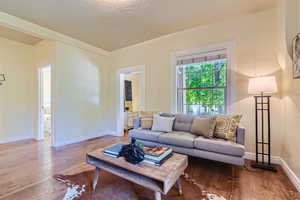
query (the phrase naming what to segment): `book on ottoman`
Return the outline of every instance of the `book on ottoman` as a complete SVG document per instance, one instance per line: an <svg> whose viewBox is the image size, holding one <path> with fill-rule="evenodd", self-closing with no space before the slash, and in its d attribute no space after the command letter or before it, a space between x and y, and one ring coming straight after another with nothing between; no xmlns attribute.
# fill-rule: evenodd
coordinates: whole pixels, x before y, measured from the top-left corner
<svg viewBox="0 0 300 200"><path fill-rule="evenodd" d="M172 154L172 149L168 147L154 146L156 147L150 147L145 146L143 149L145 154L144 157L144 162L150 164L156 165L159 166L165 162ZM103 152L105 155L117 158L121 156L119 155L122 148L125 144L118 144L104 149L104 152Z"/></svg>
<svg viewBox="0 0 300 200"><path fill-rule="evenodd" d="M160 166L169 159L172 155L172 153L169 154L161 160L159 161L154 160L146 158L144 158L143 162L146 163L158 166Z"/></svg>
<svg viewBox="0 0 300 200"><path fill-rule="evenodd" d="M119 154L121 150L124 145L125 144L118 144L111 147L107 148L104 149L104 154L109 156L116 157L116 158L119 157Z"/></svg>
<svg viewBox="0 0 300 200"><path fill-rule="evenodd" d="M154 146L156 147L146 147L146 145L143 149L145 154L144 158L145 160L143 161L150 164L159 165L160 165L172 155L172 149L168 147Z"/></svg>

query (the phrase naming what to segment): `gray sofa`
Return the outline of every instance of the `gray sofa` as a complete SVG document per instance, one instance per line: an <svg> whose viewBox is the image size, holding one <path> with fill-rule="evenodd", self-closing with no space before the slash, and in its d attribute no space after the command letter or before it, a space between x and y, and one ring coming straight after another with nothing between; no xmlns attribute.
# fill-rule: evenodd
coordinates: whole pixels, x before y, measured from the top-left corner
<svg viewBox="0 0 300 200"><path fill-rule="evenodd" d="M214 138L210 139L190 133L193 120L196 117L191 115L178 114L175 115L175 119L173 127L173 132L168 133L160 132L155 132L148 129L141 129L140 117L134 120L134 129L129 131L130 138L134 138L143 143L150 146L159 145L171 147L173 151L191 156L207 159L240 166L244 165L245 145L244 147L245 133L245 128L237 128L237 142L228 141L221 139Z"/></svg>

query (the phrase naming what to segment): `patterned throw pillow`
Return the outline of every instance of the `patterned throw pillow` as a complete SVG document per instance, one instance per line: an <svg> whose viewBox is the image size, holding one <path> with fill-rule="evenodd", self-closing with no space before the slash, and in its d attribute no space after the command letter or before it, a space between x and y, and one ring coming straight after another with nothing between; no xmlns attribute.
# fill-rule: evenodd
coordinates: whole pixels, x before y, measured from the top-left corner
<svg viewBox="0 0 300 200"><path fill-rule="evenodd" d="M236 142L236 129L237 129L239 124L242 117L242 115L220 115L216 116L216 126L214 134L214 137L220 138Z"/></svg>
<svg viewBox="0 0 300 200"><path fill-rule="evenodd" d="M214 134L214 132L216 125L216 117L214 116L212 117L196 117L193 121L191 129L191 132L194 134L203 136L207 138L213 138Z"/></svg>

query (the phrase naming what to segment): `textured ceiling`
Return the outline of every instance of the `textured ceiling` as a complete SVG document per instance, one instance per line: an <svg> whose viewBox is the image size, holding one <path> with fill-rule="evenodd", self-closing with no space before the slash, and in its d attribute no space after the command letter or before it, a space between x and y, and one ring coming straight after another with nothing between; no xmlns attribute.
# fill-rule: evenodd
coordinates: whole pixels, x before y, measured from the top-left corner
<svg viewBox="0 0 300 200"><path fill-rule="evenodd" d="M7 39L16 41L24 43L30 45L34 45L41 41L42 39L32 36L22 32L16 31L12 29L2 26L0 26L0 37L7 38Z"/></svg>
<svg viewBox="0 0 300 200"><path fill-rule="evenodd" d="M161 36L197 26L215 22L221 20L225 19L253 13L274 7L276 0L0 0L0 11L10 14L70 36L93 45L110 51L135 44Z"/></svg>

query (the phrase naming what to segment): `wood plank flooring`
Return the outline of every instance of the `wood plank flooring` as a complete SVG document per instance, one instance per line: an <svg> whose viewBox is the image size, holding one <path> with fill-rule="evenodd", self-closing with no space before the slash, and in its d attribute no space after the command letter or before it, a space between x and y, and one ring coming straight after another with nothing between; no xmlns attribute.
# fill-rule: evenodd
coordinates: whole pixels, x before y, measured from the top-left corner
<svg viewBox="0 0 300 200"><path fill-rule="evenodd" d="M0 145L0 199L17 200L41 200L51 200L62 199L66 189L64 185L52 179L53 174L74 174L86 170L94 169L85 164L85 156L86 152L94 150L116 142L128 140L124 137L103 137L75 144L70 145L57 149L50 148L50 141L40 141L28 140L19 142ZM280 167L278 173L242 168L240 171L240 178L235 184L233 188L229 188L226 179L231 170L229 166L221 163L198 159L192 159L191 163L195 162L190 170L208 189L222 191L233 189L233 194L232 199L239 200L273 200L288 199L293 200L300 199L296 190Z"/></svg>

